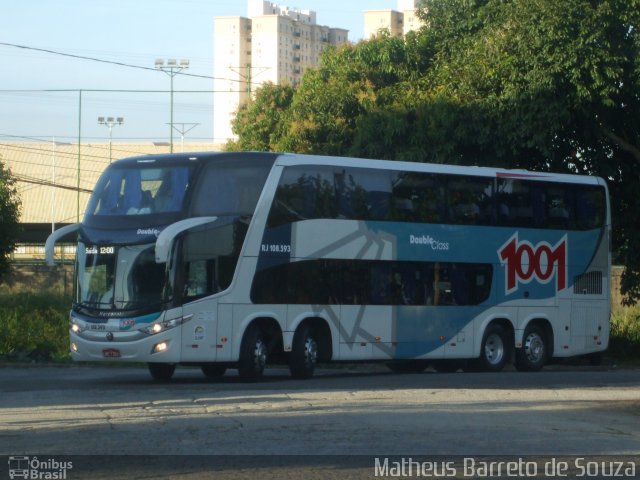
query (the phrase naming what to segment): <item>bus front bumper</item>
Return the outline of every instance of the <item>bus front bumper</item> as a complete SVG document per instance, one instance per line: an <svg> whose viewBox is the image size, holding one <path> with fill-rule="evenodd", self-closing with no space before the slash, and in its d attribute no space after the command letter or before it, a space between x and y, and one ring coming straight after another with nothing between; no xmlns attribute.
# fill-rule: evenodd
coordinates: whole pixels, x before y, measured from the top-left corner
<svg viewBox="0 0 640 480"><path fill-rule="evenodd" d="M178 363L180 359L180 329L176 328L157 335L151 335L132 341L120 341L116 333L112 341L104 340L105 341L90 340L82 337L74 332L70 332L70 350L73 361L138 362Z"/></svg>

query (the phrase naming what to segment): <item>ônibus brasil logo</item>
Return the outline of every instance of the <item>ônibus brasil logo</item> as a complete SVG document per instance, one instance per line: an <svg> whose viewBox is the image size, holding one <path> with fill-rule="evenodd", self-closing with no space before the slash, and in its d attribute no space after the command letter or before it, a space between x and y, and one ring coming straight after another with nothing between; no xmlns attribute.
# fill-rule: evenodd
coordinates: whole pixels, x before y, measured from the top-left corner
<svg viewBox="0 0 640 480"><path fill-rule="evenodd" d="M563 237L553 246L547 242L541 242L534 246L530 241L519 241L518 231L497 251L501 261L505 268L506 295L510 294L517 290L519 283L527 284L534 279L543 284L549 283L556 273L556 292L563 290L567 283L567 235Z"/></svg>

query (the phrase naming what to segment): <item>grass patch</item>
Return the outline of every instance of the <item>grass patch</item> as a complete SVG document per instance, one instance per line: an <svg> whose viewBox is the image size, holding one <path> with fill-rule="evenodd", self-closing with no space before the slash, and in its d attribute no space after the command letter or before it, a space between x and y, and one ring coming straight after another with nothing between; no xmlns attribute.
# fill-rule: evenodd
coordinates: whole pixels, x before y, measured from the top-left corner
<svg viewBox="0 0 640 480"><path fill-rule="evenodd" d="M68 330L69 326L69 314L71 303L71 298L60 294L38 293L25 292L17 294L0 296L0 358L7 360L40 362L45 361L65 361L70 359Z"/></svg>
<svg viewBox="0 0 640 480"><path fill-rule="evenodd" d="M611 332L608 352L611 357L619 361L640 361L640 306L635 307L629 307L614 311L611 320Z"/></svg>

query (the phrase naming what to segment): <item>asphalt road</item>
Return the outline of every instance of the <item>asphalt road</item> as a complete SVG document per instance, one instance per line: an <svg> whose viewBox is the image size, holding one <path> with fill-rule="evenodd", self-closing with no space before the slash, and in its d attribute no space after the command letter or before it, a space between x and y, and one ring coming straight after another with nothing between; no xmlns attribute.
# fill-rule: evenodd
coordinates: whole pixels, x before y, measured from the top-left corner
<svg viewBox="0 0 640 480"><path fill-rule="evenodd" d="M219 461L234 466L217 472L215 478L243 470L239 466L254 463L286 466L290 463L304 463L295 472L318 471L301 458L314 459L311 463L365 462L367 471L372 474L371 456L410 456L437 457L498 455L503 456L640 455L640 369L619 369L611 367L557 366L535 373L504 372L439 374L431 371L404 375L387 372L383 366L363 366L321 369L312 380L290 380L287 370L270 369L261 383L242 383L231 370L223 379L205 379L198 369L179 368L171 383L152 382L145 368L93 367L0 367L0 455L63 456L69 455L110 456L103 459L145 455L216 455ZM194 469L198 461L184 460L184 468L195 476L191 477L184 472L179 478L202 478ZM164 468L156 456L138 461ZM276 469L275 478L299 478ZM265 468L260 478L268 478L273 469ZM338 478L351 478L343 470ZM225 457L229 455L246 455L251 457Z"/></svg>

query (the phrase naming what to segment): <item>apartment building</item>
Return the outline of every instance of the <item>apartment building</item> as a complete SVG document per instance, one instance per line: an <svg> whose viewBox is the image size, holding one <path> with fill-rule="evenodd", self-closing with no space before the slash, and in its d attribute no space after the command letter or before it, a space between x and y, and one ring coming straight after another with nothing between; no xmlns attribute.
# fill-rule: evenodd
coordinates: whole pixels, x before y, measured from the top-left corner
<svg viewBox="0 0 640 480"><path fill-rule="evenodd" d="M214 21L214 142L219 143L234 138L230 123L237 110L261 84L268 82L295 85L299 83L306 69L318 64L321 52L329 45L338 45L348 41L348 30L318 25L316 12L283 6L265 0L248 0L248 17L216 17Z"/></svg>
<svg viewBox="0 0 640 480"><path fill-rule="evenodd" d="M397 5L397 10L369 10L364 12L364 38L368 39L377 35L380 30L388 30L392 36L404 36L410 31L416 30L420 28L420 21L416 14L417 8L417 0L398 0Z"/></svg>

